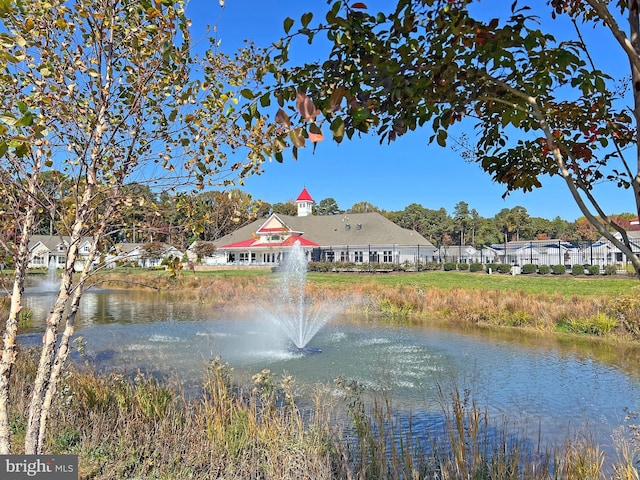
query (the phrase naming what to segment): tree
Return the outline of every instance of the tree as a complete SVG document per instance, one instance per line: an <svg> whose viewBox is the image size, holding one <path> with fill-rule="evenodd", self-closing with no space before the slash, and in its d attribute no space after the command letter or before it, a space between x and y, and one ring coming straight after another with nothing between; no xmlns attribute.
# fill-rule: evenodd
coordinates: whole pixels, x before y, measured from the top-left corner
<svg viewBox="0 0 640 480"><path fill-rule="evenodd" d="M196 241L192 247L193 253L195 253L199 261L203 259L203 258L211 256L215 253L217 249L216 245L212 242L206 241Z"/></svg>
<svg viewBox="0 0 640 480"><path fill-rule="evenodd" d="M284 203L277 203L272 205L272 213L293 216L297 215L297 206L293 200L290 200Z"/></svg>
<svg viewBox="0 0 640 480"><path fill-rule="evenodd" d="M404 228L414 230L424 236L425 232L424 228L427 222L427 210L421 205L416 203L412 203L403 210L398 212L392 212L389 216L390 220L391 220L398 225Z"/></svg>
<svg viewBox="0 0 640 480"><path fill-rule="evenodd" d="M474 208L470 212L470 216L469 225L471 228L471 245L476 245L476 235L481 224L483 220L480 215L478 211Z"/></svg>
<svg viewBox="0 0 640 480"><path fill-rule="evenodd" d="M376 206L366 201L358 202L353 204L351 208L346 211L349 213L361 213L380 212L380 209Z"/></svg>
<svg viewBox="0 0 640 480"><path fill-rule="evenodd" d="M214 191L204 192L194 197L190 196L181 196L178 203L178 210L183 214L182 223L186 229L191 230L200 240L213 241L231 232L255 219L260 207L260 202L254 201L251 195L239 189L235 188L228 191Z"/></svg>
<svg viewBox="0 0 640 480"><path fill-rule="evenodd" d="M52 0L48 2L3 2L0 8L0 205L10 207L9 224L2 228L11 234L2 237L2 247L12 254L15 265L9 313L4 330L0 371L0 454L11 453L8 401L12 369L17 355L16 336L29 254L29 240L43 214L58 227L58 233L68 235L65 265L55 303L47 320L38 369L30 400L24 449L17 449L30 455L43 453L47 421L58 382L66 363L75 319L83 289L99 257L98 249L118 208L131 197L124 186L134 181L148 184L156 190L223 182L258 171L270 147L263 120L241 131L234 122L243 110L236 106L238 92L252 81L251 71L262 62L259 53L249 48L231 59L211 48L198 55L191 51L189 24L183 0L142 1L104 0ZM60 172L68 186L65 208L55 207L60 197L49 188L48 171ZM74 271L81 237L92 236L93 240L83 271ZM228 165L225 152L237 150L244 145L252 145L247 157Z"/></svg>
<svg viewBox="0 0 640 480"><path fill-rule="evenodd" d="M321 200L315 208L315 214L320 215L332 215L342 213L335 199L331 197Z"/></svg>
<svg viewBox="0 0 640 480"><path fill-rule="evenodd" d="M461 245L466 244L465 237L465 231L469 223L471 218L468 203L462 201L457 203L454 207L454 221L459 234L458 244Z"/></svg>
<svg viewBox="0 0 640 480"><path fill-rule="evenodd" d="M580 240L594 242L598 239L597 236L597 232L592 224L584 218L580 218L576 220L576 228L579 241Z"/></svg>
<svg viewBox="0 0 640 480"><path fill-rule="evenodd" d="M486 18L481 5L471 0L399 0L387 11L368 12L365 3L336 0L317 24L310 11L297 22L289 17L284 21L285 36L273 56L273 62L285 62L292 57L289 52L298 37L312 44L321 37L329 42L329 55L318 62L276 70L274 95L280 106L276 118L281 124L280 160L285 146L292 145L294 157L306 138L316 144L327 130L336 142L370 132L389 142L408 132L430 126L432 133L428 139L445 147L452 126L474 127L478 137L469 141L467 156L506 188L505 195L514 190L530 191L541 186L544 176L560 176L586 219L628 257L640 275L640 257L633 252L626 232L605 214L593 189L598 182L609 182L630 191L636 215L640 213L640 89L640 36L639 10L635 1L583 0L548 0L545 5L535 1L538 16L523 2L491 2L493 18ZM618 78L597 68L589 41L601 42L605 35L615 43L606 53L610 60L617 57L616 66L629 65L629 70ZM559 31L566 39L556 40L552 32Z"/></svg>

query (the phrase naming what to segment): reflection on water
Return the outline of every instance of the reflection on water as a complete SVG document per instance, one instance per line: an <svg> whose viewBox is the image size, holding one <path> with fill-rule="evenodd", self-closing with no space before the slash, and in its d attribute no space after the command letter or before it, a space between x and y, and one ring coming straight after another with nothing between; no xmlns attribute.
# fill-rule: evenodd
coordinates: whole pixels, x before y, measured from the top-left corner
<svg viewBox="0 0 640 480"><path fill-rule="evenodd" d="M331 386L337 377L356 380L369 390L389 394L398 411L421 412L424 423L441 409L437 386L456 384L461 390L469 389L479 405L491 414L517 419L537 430L539 426L550 441L556 441L588 425L589 430L604 448L610 446L612 429L624 423L625 408L637 409L640 396L640 371L637 349L622 350L589 341L530 335L517 331L484 332L428 326L399 327L339 318L326 325L309 345L323 349L321 354L305 355L290 352L288 343L272 323L256 314L235 318L226 310L212 311L196 303L174 302L167 296L136 292L97 292L84 295L76 333L84 339L87 355L98 369L143 370L180 379L186 389L197 388L206 363L218 355L233 367L237 378L247 378L264 368L293 375L303 393L319 383ZM27 306L34 310L34 322L43 321L53 300L46 295L29 295L26 300ZM21 337L24 343L39 341L43 327L36 325L32 331Z"/></svg>

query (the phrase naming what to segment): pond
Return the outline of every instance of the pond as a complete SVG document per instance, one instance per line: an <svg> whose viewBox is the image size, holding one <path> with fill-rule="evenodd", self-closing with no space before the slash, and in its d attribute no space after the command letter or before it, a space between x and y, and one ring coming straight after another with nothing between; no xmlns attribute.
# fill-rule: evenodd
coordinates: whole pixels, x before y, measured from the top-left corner
<svg viewBox="0 0 640 480"><path fill-rule="evenodd" d="M383 393L391 398L395 409L417 415L415 425L428 427L435 413L442 411L438 388L456 384L460 390L469 390L479 406L494 418L502 416L526 428L533 438L541 431L545 441L557 443L587 429L604 451L612 449L612 432L625 423L625 409L637 410L640 396L640 367L638 349L613 346L572 337L554 337L524 333L516 330L489 331L456 329L441 325L401 326L384 325L364 318L337 316L321 328L309 345L322 352L306 355L291 351L289 343L259 311L239 316L228 310L206 307L200 304L174 301L165 295L132 291L90 291L83 296L75 338L82 338L86 356L98 370L142 371L180 379L186 390L196 392L208 362L217 356L234 368L234 379L244 381L264 369L293 375L302 395L307 394L319 383L331 387L337 377L356 381L368 390ZM34 311L34 327L21 336L22 343L38 343L45 327L39 323L46 317L53 300L49 293L31 293L26 296L26 306ZM84 360L75 352L73 358Z"/></svg>

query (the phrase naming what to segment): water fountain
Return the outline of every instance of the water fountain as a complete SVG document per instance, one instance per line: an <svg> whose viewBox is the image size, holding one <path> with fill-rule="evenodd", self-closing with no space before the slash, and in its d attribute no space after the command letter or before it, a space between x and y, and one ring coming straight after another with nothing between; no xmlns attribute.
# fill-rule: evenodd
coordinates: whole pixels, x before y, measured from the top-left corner
<svg viewBox="0 0 640 480"><path fill-rule="evenodd" d="M36 283L30 290L35 293L49 293L56 292L60 285L59 277L57 269L57 262L55 256L50 256L46 272L45 277Z"/></svg>
<svg viewBox="0 0 640 480"><path fill-rule="evenodd" d="M281 265L279 282L277 290L271 299L271 304L264 308L264 314L291 343L290 350L295 353L317 353L321 351L319 348L309 347L309 343L322 327L343 308L343 302L336 299L329 301L321 301L312 299L305 293L307 269L307 261L305 253L299 242L296 242Z"/></svg>

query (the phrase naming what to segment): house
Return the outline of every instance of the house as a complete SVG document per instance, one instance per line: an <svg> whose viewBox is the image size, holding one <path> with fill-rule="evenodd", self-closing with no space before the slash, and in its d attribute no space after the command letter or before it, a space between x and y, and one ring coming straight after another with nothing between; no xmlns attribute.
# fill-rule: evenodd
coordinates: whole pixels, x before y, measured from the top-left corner
<svg viewBox="0 0 640 480"><path fill-rule="evenodd" d="M616 264L622 267L630 262L625 254L622 252L608 240L603 237L594 244L598 257L604 258L604 265ZM637 254L640 254L640 231L635 230L626 232L632 251ZM622 240L622 235L618 232L614 233L614 235L617 239Z"/></svg>
<svg viewBox="0 0 640 480"><path fill-rule="evenodd" d="M486 264L498 262L500 257L497 250L491 247L483 246L479 248L469 245L444 245L435 250L433 261L440 263L448 262L463 263L469 264L474 263Z"/></svg>
<svg viewBox="0 0 640 480"><path fill-rule="evenodd" d="M273 214L266 219L257 220L215 241L219 263L228 264L277 264L282 261L295 243L299 242L309 261L367 263L423 263L433 261L436 250L433 244L414 231L400 227L378 213L364 213L321 216L313 215L313 200L305 187L296 199L297 209L297 216Z"/></svg>
<svg viewBox="0 0 640 480"><path fill-rule="evenodd" d="M70 240L70 236L48 235L31 235L28 247L30 254L30 259L27 268L61 269L65 267ZM84 261L88 256L93 241L93 237L83 237L80 241L78 249L78 259L74 268L80 271L84 266Z"/></svg>
<svg viewBox="0 0 640 480"><path fill-rule="evenodd" d="M497 251L501 263L521 266L525 264L548 265L571 265L584 263L582 250L579 245L557 239L547 239L543 240L510 241L505 243L496 243L491 246Z"/></svg>
<svg viewBox="0 0 640 480"><path fill-rule="evenodd" d="M132 264L144 268L153 268L161 266L164 259L169 258L175 258L182 259L184 253L169 244L155 242L153 243L120 243L115 246L112 252L107 255L105 259L106 265L112 268L119 263Z"/></svg>

